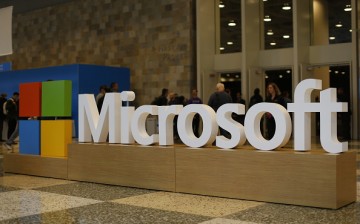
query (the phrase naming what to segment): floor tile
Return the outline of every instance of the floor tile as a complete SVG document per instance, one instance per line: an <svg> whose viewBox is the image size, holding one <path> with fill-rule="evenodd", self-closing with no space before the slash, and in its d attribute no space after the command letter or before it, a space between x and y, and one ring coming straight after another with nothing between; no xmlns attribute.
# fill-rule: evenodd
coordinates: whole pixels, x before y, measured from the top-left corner
<svg viewBox="0 0 360 224"><path fill-rule="evenodd" d="M47 212L61 210L81 206L97 203L101 202L100 201L89 199L83 199L83 198L67 196L50 193L31 190L21 190L19 191L13 191L5 193L0 193L0 220L2 220L32 215Z"/></svg>
<svg viewBox="0 0 360 224"><path fill-rule="evenodd" d="M61 180L62 179L47 178L31 176L21 175L6 175L2 177L0 177L0 185L3 186L18 187L16 188L29 189L43 187L58 185L63 184L74 183L73 181Z"/></svg>
<svg viewBox="0 0 360 224"><path fill-rule="evenodd" d="M95 224L104 223L108 224L117 223L135 224L142 223L160 224L185 223L187 224L198 223L211 219L210 217L199 216L175 212L164 211L160 210L139 207L121 204L105 202L106 203L101 203L75 208L54 212L45 213L16 219L7 220L0 223L3 224L24 223L28 224L37 223L50 224L54 223L59 224L78 223Z"/></svg>
<svg viewBox="0 0 360 224"><path fill-rule="evenodd" d="M316 223L337 224L341 224L360 223L360 203L354 203L343 208L336 210L326 209L322 209L307 207L285 205L268 203L268 204L261 205L256 207L245 210L238 213L227 216L226 218L258 223L281 224L285 223L300 224L305 224L303 223L311 224Z"/></svg>
<svg viewBox="0 0 360 224"><path fill-rule="evenodd" d="M214 219L200 223L201 224L258 224L256 223L243 221L235 220L221 218L217 218L215 219Z"/></svg>
<svg viewBox="0 0 360 224"><path fill-rule="evenodd" d="M219 217L250 208L256 206L263 204L258 202L247 201L214 197L201 196L195 195L175 193L163 192L158 192L154 193L148 194L132 197L116 200L113 202L119 203L150 208L160 209L164 210L173 211L191 214L207 216L214 217Z"/></svg>
<svg viewBox="0 0 360 224"><path fill-rule="evenodd" d="M70 184L53 186L41 188L37 188L36 190L44 191L54 193L79 197L88 198L105 201L129 197L139 195L150 193L154 192L154 191L142 189L124 187L99 184L80 182L75 183Z"/></svg>
<svg viewBox="0 0 360 224"><path fill-rule="evenodd" d="M5 192L13 191L17 190L21 190L18 188L4 186L0 186L0 193Z"/></svg>

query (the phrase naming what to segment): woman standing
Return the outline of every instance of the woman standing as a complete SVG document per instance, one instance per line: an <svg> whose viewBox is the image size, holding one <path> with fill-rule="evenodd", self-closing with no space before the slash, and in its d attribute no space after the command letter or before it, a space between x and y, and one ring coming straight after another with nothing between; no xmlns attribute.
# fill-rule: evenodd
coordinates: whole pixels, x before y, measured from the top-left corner
<svg viewBox="0 0 360 224"><path fill-rule="evenodd" d="M267 93L266 102L271 103L277 103L285 107L284 102L279 89L277 85L274 83L269 83L267 87ZM267 139L271 139L274 136L276 128L275 122L274 118L271 113L267 113L265 114L267 133Z"/></svg>

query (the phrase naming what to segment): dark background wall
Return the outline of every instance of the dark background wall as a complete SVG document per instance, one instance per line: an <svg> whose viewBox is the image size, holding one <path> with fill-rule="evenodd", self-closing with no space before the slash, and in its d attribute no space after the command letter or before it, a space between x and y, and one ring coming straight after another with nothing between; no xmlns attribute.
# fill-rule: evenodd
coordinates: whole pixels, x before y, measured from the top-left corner
<svg viewBox="0 0 360 224"><path fill-rule="evenodd" d="M15 4L13 23L13 42L14 52L12 56L0 57L0 62L12 61L14 69L24 69L78 63L129 67L131 72L131 88L136 94L136 105L149 104L155 96L159 95L163 87L188 97L190 93L190 89L194 87L196 78L194 52L195 48L193 35L194 25L193 0L156 0L152 1L144 0L82 0L80 1L68 1L60 4L59 1L50 6L44 5L39 5L38 9L19 9ZM99 85L110 83L99 83Z"/></svg>

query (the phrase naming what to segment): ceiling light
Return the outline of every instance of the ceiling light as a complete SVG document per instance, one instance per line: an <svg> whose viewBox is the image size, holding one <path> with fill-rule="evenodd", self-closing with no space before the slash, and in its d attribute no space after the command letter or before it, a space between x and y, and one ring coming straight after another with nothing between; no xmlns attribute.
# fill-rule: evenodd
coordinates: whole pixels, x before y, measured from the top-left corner
<svg viewBox="0 0 360 224"><path fill-rule="evenodd" d="M224 8L225 6L223 2L221 0L219 3L219 8Z"/></svg>
<svg viewBox="0 0 360 224"><path fill-rule="evenodd" d="M332 36L328 38L331 40L335 40L335 37Z"/></svg>
<svg viewBox="0 0 360 224"><path fill-rule="evenodd" d="M221 78L221 82L226 82L226 79L225 78Z"/></svg>
<svg viewBox="0 0 360 224"><path fill-rule="evenodd" d="M279 75L279 78L283 78L283 75Z"/></svg>
<svg viewBox="0 0 360 224"><path fill-rule="evenodd" d="M271 46L275 46L276 44L276 42L271 42L270 44Z"/></svg>
<svg viewBox="0 0 360 224"><path fill-rule="evenodd" d="M270 78L266 75L265 78L266 79Z"/></svg>
<svg viewBox="0 0 360 224"><path fill-rule="evenodd" d="M272 30L270 30L272 29L268 30L267 35L273 35L274 34Z"/></svg>
<svg viewBox="0 0 360 224"><path fill-rule="evenodd" d="M351 11L352 10L351 5L346 5L346 8L345 6L344 11Z"/></svg>
<svg viewBox="0 0 360 224"><path fill-rule="evenodd" d="M230 74L225 75L228 77L230 77Z"/></svg>
<svg viewBox="0 0 360 224"><path fill-rule="evenodd" d="M228 26L236 26L236 24L234 20L230 20L230 23L229 21Z"/></svg>
<svg viewBox="0 0 360 224"><path fill-rule="evenodd" d="M342 27L343 25L342 26L341 22L339 22L334 26L338 27Z"/></svg>
<svg viewBox="0 0 360 224"><path fill-rule="evenodd" d="M340 72L336 71L335 70L335 74L338 74Z"/></svg>
<svg viewBox="0 0 360 224"><path fill-rule="evenodd" d="M345 72L341 72L341 74L345 74Z"/></svg>
<svg viewBox="0 0 360 224"><path fill-rule="evenodd" d="M284 40L285 39L289 39L290 37L290 35L283 35Z"/></svg>
<svg viewBox="0 0 360 224"><path fill-rule="evenodd" d="M332 70L329 70L329 72L332 72Z"/></svg>
<svg viewBox="0 0 360 224"><path fill-rule="evenodd" d="M350 29L349 32L352 32L352 29Z"/></svg>
<svg viewBox="0 0 360 224"><path fill-rule="evenodd" d="M289 70L285 71L289 74L291 73L291 70Z"/></svg>
<svg viewBox="0 0 360 224"><path fill-rule="evenodd" d="M267 14L264 18L265 23L266 22L270 22L271 20L270 16L268 15Z"/></svg>
<svg viewBox="0 0 360 224"><path fill-rule="evenodd" d="M288 4L290 3L285 3L282 8L284 10L290 10L291 8L292 7Z"/></svg>
<svg viewBox="0 0 360 224"><path fill-rule="evenodd" d="M228 40L227 45L233 45L233 42L229 41Z"/></svg>
<svg viewBox="0 0 360 224"><path fill-rule="evenodd" d="M266 2L268 0L263 0L263 2Z"/></svg>
<svg viewBox="0 0 360 224"><path fill-rule="evenodd" d="M222 50L226 49L223 47L218 48L221 50Z"/></svg>
<svg viewBox="0 0 360 224"><path fill-rule="evenodd" d="M239 78L241 76L237 75L236 74L236 78Z"/></svg>

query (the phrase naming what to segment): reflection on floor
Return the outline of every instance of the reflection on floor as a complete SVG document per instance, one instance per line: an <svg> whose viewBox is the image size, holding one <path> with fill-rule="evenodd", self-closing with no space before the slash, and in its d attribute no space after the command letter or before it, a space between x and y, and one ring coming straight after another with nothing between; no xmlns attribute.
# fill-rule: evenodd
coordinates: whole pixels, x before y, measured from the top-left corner
<svg viewBox="0 0 360 224"><path fill-rule="evenodd" d="M239 224L262 223L360 223L360 141L352 141L348 143L350 149L358 150L358 169L357 202L337 210L324 209L268 203L212 197L157 191L72 181L12 174L6 174L0 177L0 223L137 223L192 223L215 224ZM0 154L0 174L2 167L2 158Z"/></svg>

